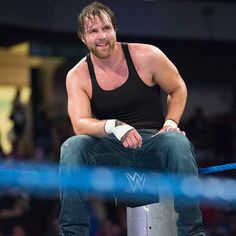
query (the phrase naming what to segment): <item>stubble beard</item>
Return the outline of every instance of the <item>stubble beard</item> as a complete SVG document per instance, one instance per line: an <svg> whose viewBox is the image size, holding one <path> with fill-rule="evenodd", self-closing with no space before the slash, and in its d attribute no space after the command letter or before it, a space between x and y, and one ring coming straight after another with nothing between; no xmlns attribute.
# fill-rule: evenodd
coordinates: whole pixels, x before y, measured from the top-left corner
<svg viewBox="0 0 236 236"><path fill-rule="evenodd" d="M103 59L109 58L113 51L114 51L115 45L117 43L113 42L108 42L106 51L103 51L95 48L91 48L89 49L91 52L92 53L97 57Z"/></svg>

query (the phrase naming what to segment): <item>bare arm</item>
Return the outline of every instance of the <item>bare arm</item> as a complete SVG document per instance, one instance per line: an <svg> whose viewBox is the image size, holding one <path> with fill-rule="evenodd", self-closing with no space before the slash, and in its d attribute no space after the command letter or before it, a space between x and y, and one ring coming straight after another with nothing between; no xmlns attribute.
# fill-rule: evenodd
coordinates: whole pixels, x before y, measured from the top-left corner
<svg viewBox="0 0 236 236"><path fill-rule="evenodd" d="M80 134L86 134L94 136L99 137L106 135L104 131L104 127L105 121L103 120L99 120L92 118L92 116L90 100L86 91L87 82L84 82L82 77L84 73L80 73L72 69L68 74L66 80L66 85L68 97L68 111L72 124L75 134L79 135Z"/></svg>
<svg viewBox="0 0 236 236"><path fill-rule="evenodd" d="M178 124L180 120L184 110L186 102L187 96L187 91L186 86L174 64L166 57L164 53L159 50L159 49L156 48L152 50L154 50L153 59L155 63L153 63L154 67L152 68L153 72L153 78L156 83L160 85L160 86L168 95L167 110L166 119L170 119L175 121Z"/></svg>

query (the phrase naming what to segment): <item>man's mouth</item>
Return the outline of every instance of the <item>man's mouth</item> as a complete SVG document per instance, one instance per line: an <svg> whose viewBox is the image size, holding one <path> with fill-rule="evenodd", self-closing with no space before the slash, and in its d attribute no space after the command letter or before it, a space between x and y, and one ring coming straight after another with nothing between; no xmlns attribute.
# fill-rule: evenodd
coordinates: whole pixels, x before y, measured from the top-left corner
<svg viewBox="0 0 236 236"><path fill-rule="evenodd" d="M98 46L96 47L104 48L108 46L108 43L101 43L96 45Z"/></svg>

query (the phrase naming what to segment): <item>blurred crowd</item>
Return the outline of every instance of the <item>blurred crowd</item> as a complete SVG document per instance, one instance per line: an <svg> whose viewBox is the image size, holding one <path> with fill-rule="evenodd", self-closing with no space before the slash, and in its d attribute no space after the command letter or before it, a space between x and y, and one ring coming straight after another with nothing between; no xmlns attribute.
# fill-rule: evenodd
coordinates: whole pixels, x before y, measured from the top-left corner
<svg viewBox="0 0 236 236"><path fill-rule="evenodd" d="M20 101L19 92L17 92L12 105L12 111L9 118L14 124L9 137L12 144L12 151L5 154L0 146L0 157L3 161L16 160L31 160L42 163L47 162L58 163L60 154L60 147L63 141L74 134L67 114L61 113L57 110L56 112L46 108L40 108L35 115L34 122L32 122L27 114L27 106ZM54 236L59 235L58 222L58 216L60 208L60 204L58 195L49 198L36 196L33 196L21 189L11 188L4 191L0 190L0 236ZM189 118L184 120L180 125L181 129L185 130L186 134L193 144L195 148L197 164L201 167L205 167L222 164L236 162L236 127L232 125L236 123L236 115L233 111L226 114L222 114L212 117L206 116L205 112L201 107L197 107ZM90 236L127 236L126 208L121 206L116 207L113 203L94 198L89 201L87 206L91 217L91 229ZM236 209L229 205L220 206L213 204L201 204L204 221L206 227L207 235L212 236L236 236ZM213 175L231 177L235 177L235 170L231 170Z"/></svg>

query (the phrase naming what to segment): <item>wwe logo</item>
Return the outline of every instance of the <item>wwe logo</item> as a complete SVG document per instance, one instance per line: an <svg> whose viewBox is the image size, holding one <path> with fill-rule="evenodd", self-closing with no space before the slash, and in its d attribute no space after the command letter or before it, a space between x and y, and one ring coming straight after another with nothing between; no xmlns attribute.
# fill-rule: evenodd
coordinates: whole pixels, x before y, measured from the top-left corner
<svg viewBox="0 0 236 236"><path fill-rule="evenodd" d="M142 174L140 174L136 172L135 171L133 175L127 172L125 173L132 188L133 192L137 192L135 191L138 190L143 191L143 187L146 179L146 177L144 173Z"/></svg>

